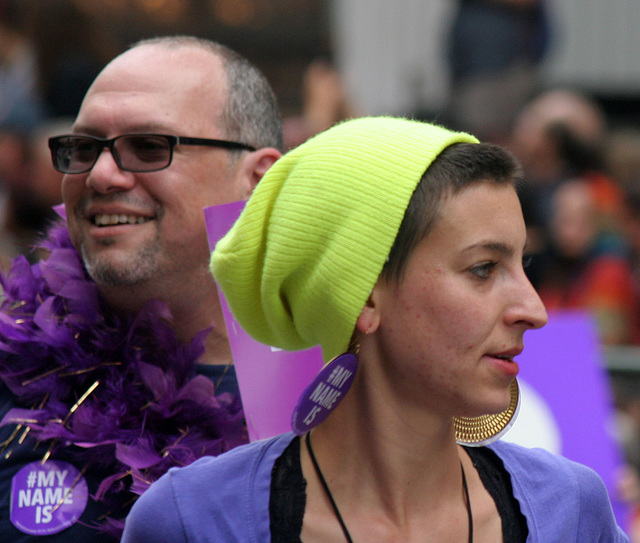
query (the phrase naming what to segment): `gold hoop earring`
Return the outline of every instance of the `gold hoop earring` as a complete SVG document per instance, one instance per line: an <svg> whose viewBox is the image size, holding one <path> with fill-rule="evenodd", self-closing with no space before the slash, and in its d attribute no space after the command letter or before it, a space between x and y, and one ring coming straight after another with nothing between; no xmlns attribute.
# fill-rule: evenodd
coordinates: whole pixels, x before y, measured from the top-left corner
<svg viewBox="0 0 640 543"><path fill-rule="evenodd" d="M454 424L457 444L476 447L484 446L495 441L505 434L515 422L520 406L520 399L519 386L515 378L510 385L510 393L511 399L509 407L504 411L500 413L491 415L485 415L478 417L454 417Z"/></svg>

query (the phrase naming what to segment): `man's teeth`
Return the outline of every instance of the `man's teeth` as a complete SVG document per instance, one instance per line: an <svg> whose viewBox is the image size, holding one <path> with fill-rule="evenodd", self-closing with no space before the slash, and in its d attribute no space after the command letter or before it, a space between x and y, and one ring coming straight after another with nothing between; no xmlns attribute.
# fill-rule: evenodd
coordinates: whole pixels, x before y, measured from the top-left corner
<svg viewBox="0 0 640 543"><path fill-rule="evenodd" d="M141 224L150 220L152 220L148 217L120 214L101 214L94 216L93 221L96 226L105 226L123 224Z"/></svg>

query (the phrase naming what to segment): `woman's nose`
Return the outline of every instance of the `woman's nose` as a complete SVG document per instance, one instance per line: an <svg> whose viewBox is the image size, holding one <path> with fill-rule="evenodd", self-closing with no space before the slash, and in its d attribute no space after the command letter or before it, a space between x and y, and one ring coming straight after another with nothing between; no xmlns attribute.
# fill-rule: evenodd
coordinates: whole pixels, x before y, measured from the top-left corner
<svg viewBox="0 0 640 543"><path fill-rule="evenodd" d="M518 281L518 287L514 292L514 299L509 314L509 320L513 323L521 323L529 329L536 329L544 326L548 320L546 309L541 299L526 275L522 272L521 276Z"/></svg>

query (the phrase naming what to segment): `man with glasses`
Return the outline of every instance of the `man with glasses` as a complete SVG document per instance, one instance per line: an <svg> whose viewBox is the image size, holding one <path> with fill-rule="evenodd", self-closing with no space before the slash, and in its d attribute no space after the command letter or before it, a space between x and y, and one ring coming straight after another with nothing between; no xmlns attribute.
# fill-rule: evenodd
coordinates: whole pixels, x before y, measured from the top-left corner
<svg viewBox="0 0 640 543"><path fill-rule="evenodd" d="M266 79L249 63L230 49L208 41L185 36L144 40L110 62L94 81L82 104L71 133L52 138L49 143L54 167L64 174L62 189L67 226L54 226L44 244L51 257L32 267L19 258L2 281L4 296L0 322L0 450L0 541L30 541L46 536L48 541L109 541L119 535L124 517L137 495L171 466L186 464L203 455L220 453L247 440L222 313L208 265L209 257L203 207L245 199L282 152L281 123L275 99Z"/></svg>

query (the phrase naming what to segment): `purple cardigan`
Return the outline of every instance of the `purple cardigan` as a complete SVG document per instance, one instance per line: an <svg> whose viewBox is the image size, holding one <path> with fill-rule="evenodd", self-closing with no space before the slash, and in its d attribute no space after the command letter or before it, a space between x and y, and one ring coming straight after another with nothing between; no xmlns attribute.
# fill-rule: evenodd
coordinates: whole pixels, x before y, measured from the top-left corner
<svg viewBox="0 0 640 543"><path fill-rule="evenodd" d="M203 458L184 468L173 468L145 492L136 503L126 521L123 543L140 543L219 542L266 543L270 541L269 508L271 473L274 463L295 436L290 433L236 448L216 458ZM489 446L502 460L511 477L514 495L519 502L529 528L528 543L622 543L630 541L616 523L606 489L600 477L592 469L539 449L528 449L505 442L498 442Z"/></svg>

